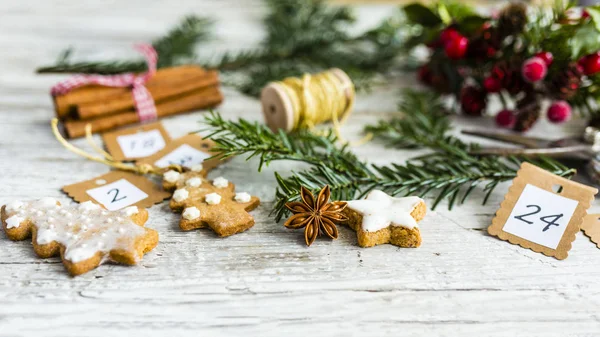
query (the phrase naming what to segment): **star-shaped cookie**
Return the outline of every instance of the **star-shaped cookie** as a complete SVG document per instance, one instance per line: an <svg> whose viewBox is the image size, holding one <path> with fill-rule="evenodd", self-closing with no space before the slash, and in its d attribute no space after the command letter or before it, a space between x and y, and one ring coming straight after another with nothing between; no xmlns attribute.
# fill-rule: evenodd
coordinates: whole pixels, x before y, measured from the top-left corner
<svg viewBox="0 0 600 337"><path fill-rule="evenodd" d="M11 240L24 240L32 236L33 249L40 258L47 258L60 255L67 270L73 276L85 273L97 267L107 260L129 265L135 264L158 244L158 233L154 230L142 227L149 217L146 210L132 206L119 211L108 211L89 201L79 204L63 206L53 198L44 198L39 200L26 202L15 201L2 207L1 212L2 223L6 234Z"/></svg>
<svg viewBox="0 0 600 337"><path fill-rule="evenodd" d="M357 232L358 244L362 247L371 247L376 245L388 243L406 248L414 248L421 245L421 236L417 223L425 216L426 206L423 200L417 197L408 197L400 198L392 197L379 190L372 190L365 199L348 201L344 213L349 219L345 223Z"/></svg>
<svg viewBox="0 0 600 337"><path fill-rule="evenodd" d="M229 236L244 231L252 227L255 222L253 217L248 212L256 208L260 203L260 199L245 192L236 193L234 184L221 177L210 181L205 178L206 172L202 170L180 173L170 170L163 175L163 186L166 190L174 191L170 204L171 209L182 212L182 217L180 221L180 228L185 231L209 227L220 237Z"/></svg>

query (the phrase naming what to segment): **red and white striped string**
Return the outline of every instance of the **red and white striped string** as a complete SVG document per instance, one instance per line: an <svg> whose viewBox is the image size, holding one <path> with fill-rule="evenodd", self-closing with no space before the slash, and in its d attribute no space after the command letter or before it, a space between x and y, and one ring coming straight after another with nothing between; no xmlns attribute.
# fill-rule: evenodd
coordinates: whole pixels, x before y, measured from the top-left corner
<svg viewBox="0 0 600 337"><path fill-rule="evenodd" d="M144 85L156 72L157 62L157 53L151 44L140 44L135 46L135 49L141 52L145 57L148 67L148 72L141 74L127 73L115 75L76 75L58 83L52 87L51 92L53 96L61 95L65 94L74 89L85 85L94 84L111 87L131 87L136 110L140 121L143 122L154 120L158 117L154 101L150 93Z"/></svg>

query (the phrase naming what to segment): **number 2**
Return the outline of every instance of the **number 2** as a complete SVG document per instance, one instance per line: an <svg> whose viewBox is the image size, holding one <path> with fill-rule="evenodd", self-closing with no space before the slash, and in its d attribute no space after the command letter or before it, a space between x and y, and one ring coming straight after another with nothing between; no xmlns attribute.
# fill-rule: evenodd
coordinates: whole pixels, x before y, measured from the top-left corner
<svg viewBox="0 0 600 337"><path fill-rule="evenodd" d="M119 189L115 188L112 189L107 192L108 196L109 195L114 191L114 196L111 202L112 203L117 202L126 198L127 198L127 196L123 196L119 198L118 197L119 193Z"/></svg>
<svg viewBox="0 0 600 337"><path fill-rule="evenodd" d="M537 208L537 210L530 213L525 214L521 215L514 216L514 218L515 218L522 221L527 223L528 224L533 224L533 221L529 221L525 219L524 218L524 217L536 214L540 212L541 211L541 207L537 205L528 205L525 207L529 208L533 207Z"/></svg>

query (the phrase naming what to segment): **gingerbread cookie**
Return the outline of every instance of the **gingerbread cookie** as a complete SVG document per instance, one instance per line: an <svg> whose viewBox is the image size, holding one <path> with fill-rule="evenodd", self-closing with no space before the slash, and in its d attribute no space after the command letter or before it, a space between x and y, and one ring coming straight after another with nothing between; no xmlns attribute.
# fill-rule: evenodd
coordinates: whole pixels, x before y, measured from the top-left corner
<svg viewBox="0 0 600 337"><path fill-rule="evenodd" d="M364 200L358 200L348 201L344 213L349 219L345 223L357 232L358 244L362 247L371 247L376 245L388 243L406 248L415 248L421 245L421 235L417 224L425 216L426 206L423 200L417 197L410 197L398 198L392 197L379 190L372 190Z"/></svg>
<svg viewBox="0 0 600 337"><path fill-rule="evenodd" d="M171 170L164 173L163 180L163 186L166 190L174 191L170 204L171 209L182 212L182 217L180 221L180 228L186 231L209 227L219 236L229 236L246 230L254 226L254 219L248 212L259 206L260 200L256 197L244 192L236 193L234 184L221 177L209 181L205 179L206 173L200 166L188 172L180 173Z"/></svg>
<svg viewBox="0 0 600 337"><path fill-rule="evenodd" d="M2 223L8 238L15 241L24 240L31 236L34 250L39 257L46 258L60 255L67 270L73 276L82 274L94 269L107 260L129 265L135 264L158 244L158 233L154 230L142 227L149 217L146 210L132 206L119 211L108 211L89 201L83 203L64 206L52 198L44 198L39 200L26 202L15 201L2 207L1 212Z"/></svg>

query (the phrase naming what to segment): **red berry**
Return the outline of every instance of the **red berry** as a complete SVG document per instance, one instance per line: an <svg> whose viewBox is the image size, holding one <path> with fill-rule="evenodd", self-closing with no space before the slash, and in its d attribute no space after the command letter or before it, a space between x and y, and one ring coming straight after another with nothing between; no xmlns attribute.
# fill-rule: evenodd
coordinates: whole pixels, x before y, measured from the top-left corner
<svg viewBox="0 0 600 337"><path fill-rule="evenodd" d="M450 27L445 29L440 33L439 39L442 44L442 45L446 45L449 42L462 35L454 28Z"/></svg>
<svg viewBox="0 0 600 337"><path fill-rule="evenodd" d="M462 111L466 114L472 116L478 116L482 115L483 111L486 107L486 92L478 88L471 86L463 88L460 99Z"/></svg>
<svg viewBox="0 0 600 337"><path fill-rule="evenodd" d="M581 17L581 19L585 20L586 19L590 17L590 16L588 11L584 9L582 12Z"/></svg>
<svg viewBox="0 0 600 337"><path fill-rule="evenodd" d="M483 85L484 87L488 93L495 93L500 91L502 87L502 85L501 80L496 77L492 76L491 76L484 78Z"/></svg>
<svg viewBox="0 0 600 337"><path fill-rule="evenodd" d="M566 101L562 100L554 102L548 109L547 112L547 116L550 121L554 123L561 123L567 121L571 118L571 107Z"/></svg>
<svg viewBox="0 0 600 337"><path fill-rule="evenodd" d="M446 43L445 48L445 52L448 57L454 60L461 59L465 56L467 49L469 40L463 36L459 35Z"/></svg>
<svg viewBox="0 0 600 337"><path fill-rule="evenodd" d="M553 54L549 52L544 51L537 53L535 56L540 58L544 61L547 66L549 66L552 64L553 60Z"/></svg>
<svg viewBox="0 0 600 337"><path fill-rule="evenodd" d="M600 52L596 52L596 53L585 56L578 61L578 64L582 67L583 71L584 74L588 75L592 75L596 73L600 72Z"/></svg>
<svg viewBox="0 0 600 337"><path fill-rule="evenodd" d="M516 117L514 111L506 109L504 109L497 114L495 118L496 124L501 127L506 128L513 128L516 122Z"/></svg>
<svg viewBox="0 0 600 337"><path fill-rule="evenodd" d="M522 75L525 80L529 82L536 82L542 80L546 76L547 72L547 66L543 59L536 57L532 57L524 62L521 69Z"/></svg>

